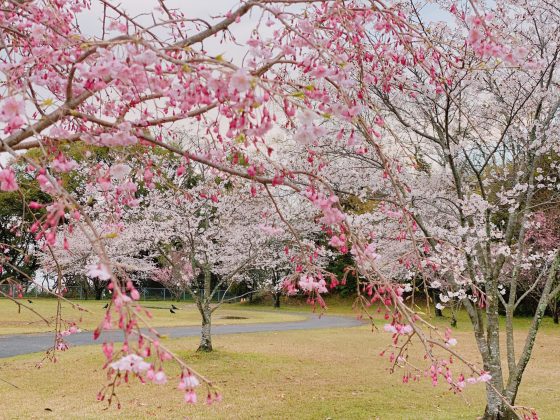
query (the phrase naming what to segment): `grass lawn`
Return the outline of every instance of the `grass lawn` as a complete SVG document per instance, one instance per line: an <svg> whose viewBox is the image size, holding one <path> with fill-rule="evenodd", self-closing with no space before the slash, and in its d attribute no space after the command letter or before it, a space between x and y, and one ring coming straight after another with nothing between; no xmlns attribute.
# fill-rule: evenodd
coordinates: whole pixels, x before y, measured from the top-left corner
<svg viewBox="0 0 560 420"><path fill-rule="evenodd" d="M253 418L278 419L473 419L483 411L484 402L483 387L478 385L468 387L462 396L455 396L443 385L433 388L428 380L406 385L400 384L400 373L388 374L388 361L377 354L390 342L387 333L372 333L368 326L344 329L260 333L219 336L214 337L215 353L199 354L193 352L198 343L198 338L168 339L166 343L223 389L224 402L209 407L204 404L190 406L183 403L181 392L175 389L177 378L162 386L151 384L143 385L135 381L118 389L124 409L108 408L94 399L105 379L101 366L103 359L100 348L95 346L74 348L62 354L57 364L45 363L41 369L35 368L35 363L42 358L39 354L0 359L0 378L18 385L18 390L0 381L0 418L5 419L61 418L68 419L119 418L132 419L156 418L169 419L249 419ZM558 419L558 396L557 385L560 381L560 366L556 349L560 348L560 331L548 323L536 341L533 359L529 364L517 403L535 406L543 419ZM473 338L465 326L457 331L458 349L472 360L477 360Z"/></svg>
<svg viewBox="0 0 560 420"><path fill-rule="evenodd" d="M225 304L213 314L213 325L252 323L258 323L302 320L306 317L287 311L271 311L270 306L267 311L246 309L246 305L230 304ZM45 332L52 331L54 327L48 325L32 312L24 308L19 312L16 304L6 299L0 299L0 335L12 334ZM169 301L146 301L141 303L153 313L153 325L158 327L167 326L184 326L200 324L200 315L194 304L190 303ZM104 311L103 307L108 301L75 301L89 312L76 310L67 304L63 304L63 318L68 321L77 322L80 327L85 330L94 330L102 319ZM20 301L38 312L44 317L50 320L54 318L56 311L56 300L45 298L33 299L31 305L25 298ZM174 315L169 310L172 303L179 308ZM235 319L227 319L231 317Z"/></svg>

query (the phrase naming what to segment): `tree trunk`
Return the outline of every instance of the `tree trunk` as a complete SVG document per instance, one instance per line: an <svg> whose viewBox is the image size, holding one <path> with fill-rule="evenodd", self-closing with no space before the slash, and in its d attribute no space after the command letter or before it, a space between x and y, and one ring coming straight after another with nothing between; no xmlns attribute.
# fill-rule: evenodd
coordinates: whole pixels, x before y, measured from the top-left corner
<svg viewBox="0 0 560 420"><path fill-rule="evenodd" d="M280 281L279 274L276 270L272 270L274 281L273 295L274 301L274 308L280 308L280 306L281 290L278 290L279 282Z"/></svg>
<svg viewBox="0 0 560 420"><path fill-rule="evenodd" d="M495 278L489 278L486 284L486 293L487 299L486 314L487 322L486 331L487 349L485 357L483 357L484 364L484 368L492 377L486 385L487 403L485 413L483 418L489 420L500 419L509 419L508 415L504 407L503 397L499 394L504 394L504 389L503 374L501 364L501 355L499 334L500 330L499 320L498 293Z"/></svg>
<svg viewBox="0 0 560 420"><path fill-rule="evenodd" d="M511 420L518 419L518 416L506 405L502 399L494 390L487 386L487 405L482 419L487 420Z"/></svg>
<svg viewBox="0 0 560 420"><path fill-rule="evenodd" d="M553 320L554 324L559 324L560 309L560 305L558 305L558 299L556 296L553 300L552 307Z"/></svg>
<svg viewBox="0 0 560 420"><path fill-rule="evenodd" d="M210 307L211 293L211 271L209 265L205 264L203 268L204 276L204 296L200 297L197 302L197 306L201 315L202 319L201 337L200 344L197 351L212 352L211 322L212 311Z"/></svg>
<svg viewBox="0 0 560 420"><path fill-rule="evenodd" d="M450 325L451 327L456 328L457 326L457 319L455 311L453 311L451 316Z"/></svg>
<svg viewBox="0 0 560 420"><path fill-rule="evenodd" d="M105 287L101 287L97 286L95 288L95 300L101 300L104 288Z"/></svg>
<svg viewBox="0 0 560 420"><path fill-rule="evenodd" d="M211 317L212 313L210 309L208 304L205 304L201 311L202 319L201 338L199 346L197 351L210 352L214 349L212 347L211 324Z"/></svg>
<svg viewBox="0 0 560 420"><path fill-rule="evenodd" d="M486 397L487 403L484 414L481 418L485 420L518 418L514 416L512 417L507 409L503 399L495 389L500 390L503 388L503 384L499 354L499 349L496 342L495 337L488 336L488 341L484 333L482 314L479 308L475 307L467 298L463 302L464 306L467 311L474 329L474 334L479 352L482 357L484 370L488 371L492 377L491 381L486 384ZM494 328L493 330L498 333Z"/></svg>
<svg viewBox="0 0 560 420"><path fill-rule="evenodd" d="M492 378L486 385L487 404L483 418L485 420L508 420L516 417L511 417L512 413L508 413L503 399L504 397L500 395L501 389L501 374L500 372L501 368L495 365L496 360L492 360L490 364L484 363L485 370L489 371ZM491 350L489 354L493 354Z"/></svg>
<svg viewBox="0 0 560 420"><path fill-rule="evenodd" d="M439 302L439 295L437 290L433 289L432 290L432 299L434 303L434 305L437 305ZM443 315L442 310L436 307L435 308L435 316L438 317L443 317Z"/></svg>
<svg viewBox="0 0 560 420"><path fill-rule="evenodd" d="M505 392L501 390L502 396L496 389L497 385L494 378L486 384L487 406L486 404L485 412L482 418L485 420L516 420L519 418L516 414L510 407L514 404L515 396L508 398ZM492 374L492 369L488 369Z"/></svg>

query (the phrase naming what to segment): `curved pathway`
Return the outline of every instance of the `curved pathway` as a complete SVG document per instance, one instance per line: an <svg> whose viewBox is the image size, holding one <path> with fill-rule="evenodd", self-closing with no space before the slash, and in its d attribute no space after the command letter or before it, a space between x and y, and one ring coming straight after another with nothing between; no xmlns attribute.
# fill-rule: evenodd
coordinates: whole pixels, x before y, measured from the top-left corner
<svg viewBox="0 0 560 420"><path fill-rule="evenodd" d="M314 329L351 327L363 325L363 322L351 317L328 315L321 316L305 314L307 318L302 321L228 325L218 325L212 327L212 335L284 331ZM44 351L53 345L54 337L53 333L37 333L33 334L25 334L0 336L0 358L4 358L19 355ZM66 341L73 346L97 344L106 340L115 342L122 341L122 333L118 331L109 331L103 333L97 341L93 340L92 332L82 332L66 337ZM200 336L200 326L187 326L185 327L162 327L157 329L160 334L173 338Z"/></svg>

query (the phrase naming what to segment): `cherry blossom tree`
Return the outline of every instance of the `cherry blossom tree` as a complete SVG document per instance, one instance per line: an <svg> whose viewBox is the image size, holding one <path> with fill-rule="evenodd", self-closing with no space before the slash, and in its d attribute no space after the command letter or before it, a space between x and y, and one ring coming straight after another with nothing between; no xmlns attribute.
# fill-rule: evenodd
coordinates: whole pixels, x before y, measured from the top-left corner
<svg viewBox="0 0 560 420"><path fill-rule="evenodd" d="M147 196L148 203L142 209L142 222L150 226L146 233L158 247L167 264L164 272L155 277L165 285L171 285L182 292L187 291L193 298L201 316L202 323L200 351L212 351L211 326L213 313L223 302L226 293L214 304L216 294L224 287L229 290L233 284L240 280L240 275L256 255L263 245L257 231L250 228L256 220L249 217L250 212L259 208L238 200L240 195L225 193L215 202L211 199L212 193L203 182L198 186L188 191L188 197L165 194L155 194Z"/></svg>
<svg viewBox="0 0 560 420"><path fill-rule="evenodd" d="M285 290L285 286L290 284L291 277L300 275L302 266L301 255L307 255L312 258L316 269L327 274L326 267L334 254L326 246L319 244L326 233L312 220L320 215L317 211L298 195L286 190L280 190L274 195L267 189L268 195L260 198L261 206L261 220L256 226L265 236L264 245L251 265L251 269L263 275L264 281L257 285L262 289L269 290L273 296L275 308L279 308L281 295L289 290ZM311 298L310 303L324 304L323 300L315 301Z"/></svg>
<svg viewBox="0 0 560 420"><path fill-rule="evenodd" d="M199 351L212 351L211 328L212 313L223 303L227 293L234 285L248 280L250 271L255 269L274 270L281 267L288 272L296 269L287 247L294 248L301 246L315 250L313 241L301 239L301 234L310 235L314 230L312 224L303 222L310 219L313 209L303 200L293 196L281 197L265 196L252 198L249 185L234 179L217 181L212 172L200 167L194 171L197 179L196 185L176 193L152 192L147 195L139 208L134 210L142 227L134 230L134 241L153 244L164 260L164 268L155 274L155 279L175 290L179 295L186 291L194 300L202 318L202 330ZM278 204L278 213L271 209L271 199L274 206ZM221 296L216 298L221 289L225 289ZM293 239L292 232L298 235L298 239ZM294 221L294 214L297 210L298 218Z"/></svg>
<svg viewBox="0 0 560 420"><path fill-rule="evenodd" d="M41 254L41 268L45 274L52 274L53 278L60 274L72 278L87 278L94 288L96 299L101 299L102 294L109 283L109 279L88 276L92 268L98 267L99 261L98 252L81 230L77 229L57 238L56 243ZM132 225L122 226L108 225L99 220L95 222L97 232L105 239L105 248L112 261L128 276L135 273L152 273L156 268L153 261L156 255L150 243L138 241L138 226Z"/></svg>
<svg viewBox="0 0 560 420"><path fill-rule="evenodd" d="M503 58L508 65L495 66L485 58L466 51L460 61L476 65L480 70L475 72L462 68L447 68L447 84L434 91L424 87L431 82L425 73L414 71L405 91L388 92L373 86L372 91L387 123L391 122L392 135L400 138L400 146L407 151L412 164L400 171L399 180L404 189L400 195L388 192L384 202L392 202L396 210L415 224L417 241L425 244L418 261L433 287L440 290L441 307L458 300L466 309L472 323L476 340L485 368L492 377L487 383L487 405L485 418L508 418L516 416L511 411L546 307L560 290L557 274L560 255L555 244L544 253L527 242L527 232L535 230L535 207L557 202L558 171L555 163L548 162L549 157L557 153L558 113L557 70L559 45L556 31L560 22L558 12L527 3L505 11L506 3L498 3L495 18L498 27L511 28L515 21L520 23L512 34L524 43ZM528 286L532 290L539 284L538 303L522 349L515 348L513 319L515 310L528 293L519 293L525 271L531 268L535 270ZM450 47L459 52L464 44L460 34L462 14L454 9L460 27L456 30L440 26L433 33L448 40ZM505 352L500 345L499 307L506 312ZM471 43L484 42L471 31ZM536 200L542 193L548 193L546 202ZM502 369L501 358L507 358L507 369Z"/></svg>

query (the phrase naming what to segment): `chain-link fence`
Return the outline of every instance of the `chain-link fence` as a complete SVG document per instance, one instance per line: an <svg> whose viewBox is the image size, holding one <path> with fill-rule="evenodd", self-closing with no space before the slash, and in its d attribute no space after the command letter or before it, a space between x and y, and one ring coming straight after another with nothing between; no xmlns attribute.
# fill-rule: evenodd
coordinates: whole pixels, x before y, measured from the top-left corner
<svg viewBox="0 0 560 420"><path fill-rule="evenodd" d="M177 299L167 288L143 288L139 289L141 300L170 300L189 301L193 301L192 296L187 292L183 292ZM239 300L239 298L226 290L217 290L212 298L212 302L219 302L223 300ZM199 289L195 291L198 296L204 296L204 289Z"/></svg>
<svg viewBox="0 0 560 420"><path fill-rule="evenodd" d="M167 288L138 288L142 300L166 300L193 301L192 296L187 292L182 293L177 299ZM53 295L36 286L25 287L21 288L16 285L6 285L0 285L0 290L7 295L12 297L19 298L46 297L51 297ZM96 297L94 291L84 286L69 286L64 289L63 294L65 298L80 300L94 300ZM239 296L225 290L217 290L212 299L213 302L226 301L234 302L247 297L247 295ZM110 293L104 289L101 299L110 299ZM204 289L195 290L199 296L204 296Z"/></svg>

